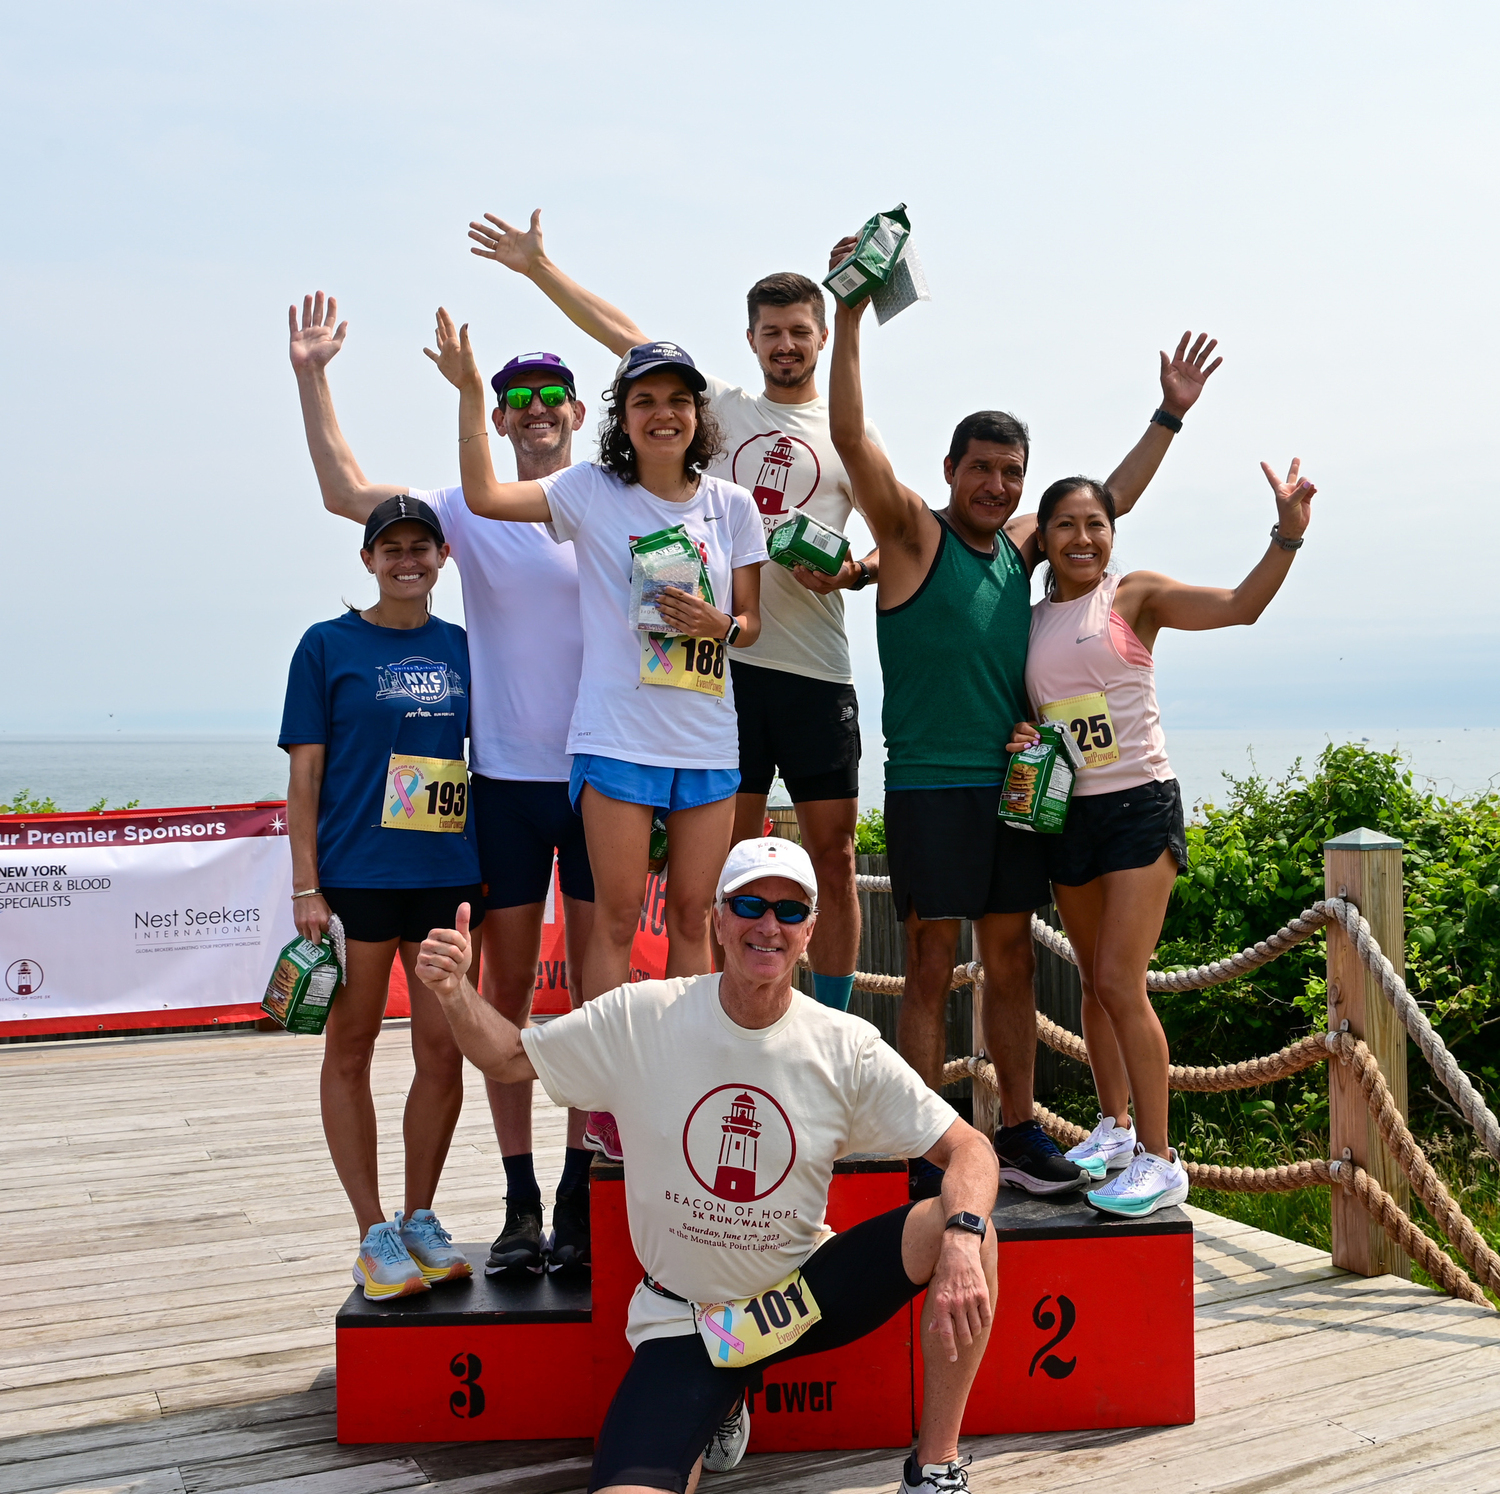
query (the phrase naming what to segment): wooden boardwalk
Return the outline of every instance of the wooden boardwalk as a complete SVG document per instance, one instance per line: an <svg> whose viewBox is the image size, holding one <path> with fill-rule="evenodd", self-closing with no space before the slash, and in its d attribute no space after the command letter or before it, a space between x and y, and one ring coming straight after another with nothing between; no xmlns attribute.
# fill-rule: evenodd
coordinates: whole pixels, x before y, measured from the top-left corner
<svg viewBox="0 0 1500 1494"><path fill-rule="evenodd" d="M371 1494L425 1488L452 1494L544 1494L587 1487L587 1442L338 1447L333 1428L333 1317L350 1287L353 1223L322 1145L316 1100L320 1040L260 1034L0 1046L0 1218L12 1248L0 1295L0 1490L70 1494ZM973 1488L984 1491L1320 1491L1500 1491L1500 1317L1389 1277L1368 1281L1334 1270L1326 1254L1208 1214L1196 1213L1198 1420L1190 1427L971 1439ZM503 1177L479 1078L470 1070L467 1102L437 1206L458 1238L489 1239L498 1228ZM875 1453L762 1456L703 1484L704 1494L738 1494L767 1486L810 1494L895 1488L898 1455ZM399 1112L411 1070L404 1024L393 1024L380 1040L375 1067L388 1210L399 1205ZM543 1101L537 1111L538 1167L549 1195L561 1161L562 1116Z"/></svg>

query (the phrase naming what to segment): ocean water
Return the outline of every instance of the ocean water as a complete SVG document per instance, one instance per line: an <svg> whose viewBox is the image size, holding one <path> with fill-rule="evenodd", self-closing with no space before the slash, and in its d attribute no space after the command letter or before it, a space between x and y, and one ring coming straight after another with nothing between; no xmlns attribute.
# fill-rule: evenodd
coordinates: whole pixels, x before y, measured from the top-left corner
<svg viewBox="0 0 1500 1494"><path fill-rule="evenodd" d="M270 734L185 734L25 735L0 732L0 798L9 803L19 791L54 799L60 809L83 810L104 797L112 808L135 798L145 808L234 803L286 797L287 759ZM1242 778L1253 771L1272 778L1281 777L1299 757L1308 770L1328 742L1363 741L1373 749L1402 751L1419 778L1444 795L1468 795L1500 784L1500 728L1400 728L1354 727L1341 731L1216 729L1172 730L1169 724L1168 749L1188 806L1227 801L1226 772ZM882 762L878 738L867 750L861 771L861 804L879 807L883 797Z"/></svg>

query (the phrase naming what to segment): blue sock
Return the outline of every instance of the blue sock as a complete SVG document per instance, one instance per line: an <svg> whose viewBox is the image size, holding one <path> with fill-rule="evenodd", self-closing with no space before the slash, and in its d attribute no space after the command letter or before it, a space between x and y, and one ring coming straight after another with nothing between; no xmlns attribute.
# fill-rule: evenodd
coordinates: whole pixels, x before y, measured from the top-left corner
<svg viewBox="0 0 1500 1494"><path fill-rule="evenodd" d="M562 1197L580 1187L587 1191L589 1183L589 1175L593 1152L586 1148L577 1148L567 1147L565 1151L565 1160L563 1172L557 1190L558 1197Z"/></svg>
<svg viewBox="0 0 1500 1494"><path fill-rule="evenodd" d="M541 1197L533 1166L533 1153L508 1155L502 1158L507 1181L506 1202L518 1203L540 1203Z"/></svg>
<svg viewBox="0 0 1500 1494"><path fill-rule="evenodd" d="M855 975L833 976L812 972L815 999L821 1004L840 1011L847 1011L852 994Z"/></svg>

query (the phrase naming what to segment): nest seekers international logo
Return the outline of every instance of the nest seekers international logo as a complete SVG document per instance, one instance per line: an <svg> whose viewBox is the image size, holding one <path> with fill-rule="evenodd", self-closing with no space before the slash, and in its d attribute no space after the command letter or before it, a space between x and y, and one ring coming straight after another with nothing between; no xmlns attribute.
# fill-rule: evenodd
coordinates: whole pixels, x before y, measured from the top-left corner
<svg viewBox="0 0 1500 1494"><path fill-rule="evenodd" d="M789 1174L796 1155L796 1138L788 1115L772 1095L757 1086L730 1084L709 1091L691 1110L683 1132L684 1157L696 1181L715 1197L741 1204L752 1203L774 1192Z"/></svg>
<svg viewBox="0 0 1500 1494"><path fill-rule="evenodd" d="M783 519L806 504L818 490L821 473L818 458L810 444L777 429L752 436L735 451L731 466L731 481L749 489L764 520Z"/></svg>
<svg viewBox="0 0 1500 1494"><path fill-rule="evenodd" d="M408 698L420 705L430 706L464 693L459 677L444 663L417 656L413 656L383 667L377 667L377 700L399 697Z"/></svg>

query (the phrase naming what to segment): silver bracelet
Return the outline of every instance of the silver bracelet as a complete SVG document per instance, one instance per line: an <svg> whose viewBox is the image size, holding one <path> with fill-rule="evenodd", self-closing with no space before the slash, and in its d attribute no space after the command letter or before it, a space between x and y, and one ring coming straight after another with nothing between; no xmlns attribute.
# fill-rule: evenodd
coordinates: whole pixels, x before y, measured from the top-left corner
<svg viewBox="0 0 1500 1494"><path fill-rule="evenodd" d="M291 896L292 900L296 900L310 896L319 895L322 890L318 887L302 891L294 892Z"/></svg>

